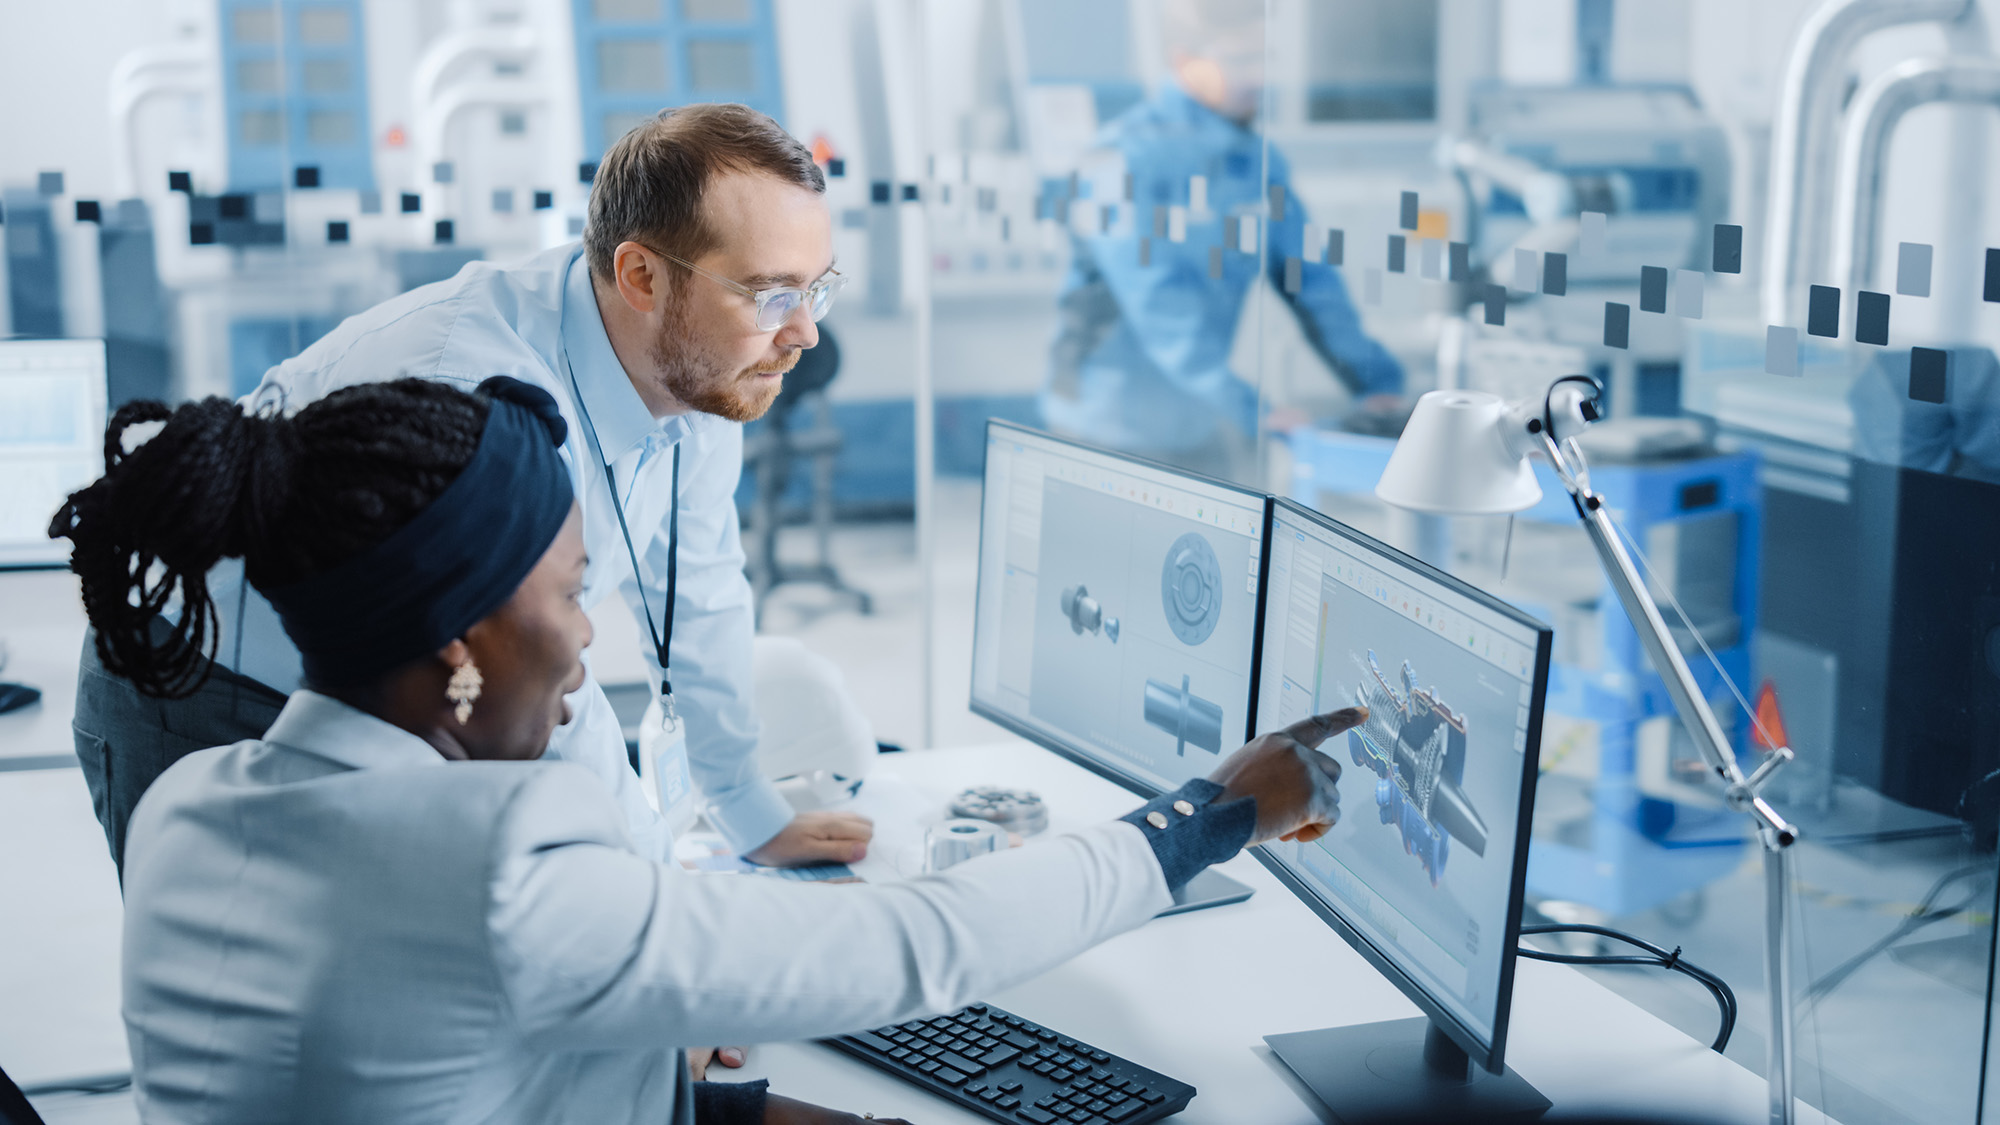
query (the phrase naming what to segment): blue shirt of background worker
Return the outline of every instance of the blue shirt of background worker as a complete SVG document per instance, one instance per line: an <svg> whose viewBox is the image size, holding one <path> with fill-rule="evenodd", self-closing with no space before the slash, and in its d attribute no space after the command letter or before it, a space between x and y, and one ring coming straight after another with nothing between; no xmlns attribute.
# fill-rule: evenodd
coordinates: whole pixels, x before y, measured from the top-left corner
<svg viewBox="0 0 2000 1125"><path fill-rule="evenodd" d="M1259 256L1224 245L1226 218L1257 217L1270 284L1296 313L1305 336L1357 399L1398 393L1404 384L1402 366L1363 328L1338 270L1311 259L1302 261L1296 293L1285 286L1286 259L1301 257L1305 218L1282 155L1271 151L1268 184L1283 191L1283 215L1268 222L1263 140L1248 128L1203 104L1174 84L1106 125L1099 143L1123 156L1134 198L1109 234L1073 235L1073 263L1059 299L1060 318L1049 375L1039 400L1045 423L1059 432L1168 459L1218 441L1218 423L1228 423L1246 437L1257 432L1257 391L1229 369L1228 361L1247 294L1259 270ZM1190 176L1207 177L1206 212L1189 215L1184 242L1158 237L1166 207L1190 205ZM1211 250L1223 247L1220 277L1211 272Z"/></svg>

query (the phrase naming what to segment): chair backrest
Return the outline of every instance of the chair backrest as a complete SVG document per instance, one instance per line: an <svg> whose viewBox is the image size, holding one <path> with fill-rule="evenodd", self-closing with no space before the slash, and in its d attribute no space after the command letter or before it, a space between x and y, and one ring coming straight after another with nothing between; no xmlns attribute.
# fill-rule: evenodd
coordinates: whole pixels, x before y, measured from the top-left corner
<svg viewBox="0 0 2000 1125"><path fill-rule="evenodd" d="M782 390L770 409L770 416L775 424L782 427L792 409L808 396L827 387L837 376L841 359L839 345L830 329L822 323L819 328L820 339L816 347L803 351L795 367L786 374Z"/></svg>
<svg viewBox="0 0 2000 1125"><path fill-rule="evenodd" d="M0 1125L45 1125L44 1121L29 1102L19 1087L0 1068Z"/></svg>

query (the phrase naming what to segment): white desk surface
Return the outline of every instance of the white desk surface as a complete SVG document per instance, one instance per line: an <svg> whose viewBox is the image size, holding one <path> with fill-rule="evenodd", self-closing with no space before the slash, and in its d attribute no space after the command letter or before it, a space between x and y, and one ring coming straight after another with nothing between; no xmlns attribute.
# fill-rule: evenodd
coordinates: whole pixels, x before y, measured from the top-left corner
<svg viewBox="0 0 2000 1125"><path fill-rule="evenodd" d="M1155 920L1029 982L987 998L994 1004L1184 1081L1201 1092L1175 1122L1275 1125L1318 1122L1322 1111L1262 1042L1263 1035L1416 1016L1420 1011L1246 853L1219 869L1257 890L1248 902ZM1767 1121L1766 1082L1567 966L1522 960L1518 968L1507 1061L1565 1113L1658 1108L1747 1125ZM1051 804L1053 832L1084 826L1128 812L1138 801L1118 787L1026 742L885 756L879 766L937 803L967 785L987 783L1031 788ZM754 1047L745 1069L712 1072L723 1081L768 1077L775 1091L841 1109L902 1117L928 1125L970 1125L983 1119L818 1044L790 1043ZM1801 1105L1800 1122L1824 1122L1823 1116Z"/></svg>
<svg viewBox="0 0 2000 1125"><path fill-rule="evenodd" d="M77 669L85 623L77 577L66 571L0 571L0 639L7 647L8 658L0 670L0 681L26 683L43 691L40 702L0 716L0 758L74 756L70 719L74 710Z"/></svg>

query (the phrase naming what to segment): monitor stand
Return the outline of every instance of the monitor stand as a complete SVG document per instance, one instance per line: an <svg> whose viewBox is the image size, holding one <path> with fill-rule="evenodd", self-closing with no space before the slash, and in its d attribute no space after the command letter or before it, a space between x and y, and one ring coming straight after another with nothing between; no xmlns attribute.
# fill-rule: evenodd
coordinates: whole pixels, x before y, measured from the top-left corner
<svg viewBox="0 0 2000 1125"><path fill-rule="evenodd" d="M1197 874L1189 883L1173 893L1173 904L1154 917L1161 917L1240 902L1250 897L1255 892L1249 886L1211 869L1207 869Z"/></svg>
<svg viewBox="0 0 2000 1125"><path fill-rule="evenodd" d="M1342 1123L1349 1125L1385 1125L1389 1123L1529 1121L1542 1116L1552 1104L1511 1069L1495 1075L1473 1064L1465 1052L1426 1018L1417 1018L1267 1036L1264 1041Z"/></svg>

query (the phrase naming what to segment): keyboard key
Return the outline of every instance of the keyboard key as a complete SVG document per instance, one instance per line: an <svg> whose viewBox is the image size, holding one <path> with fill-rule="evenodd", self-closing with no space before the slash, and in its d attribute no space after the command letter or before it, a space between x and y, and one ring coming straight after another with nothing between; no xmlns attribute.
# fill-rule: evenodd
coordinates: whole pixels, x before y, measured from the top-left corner
<svg viewBox="0 0 2000 1125"><path fill-rule="evenodd" d="M1138 1101L1128 1100L1120 1104L1113 1105L1103 1113L1107 1121L1116 1122L1122 1121L1142 1111L1144 1105Z"/></svg>
<svg viewBox="0 0 2000 1125"><path fill-rule="evenodd" d="M1024 1086L1020 1081L1010 1080L1000 1083L999 1089L1007 1093L1015 1093L1021 1090Z"/></svg>
<svg viewBox="0 0 2000 1125"><path fill-rule="evenodd" d="M1165 1095L1157 1091L1145 1090L1135 1095L1135 1096L1149 1105L1159 1104L1165 1100Z"/></svg>
<svg viewBox="0 0 2000 1125"><path fill-rule="evenodd" d="M939 1029L947 1029L953 1027L954 1021L949 1017L938 1017L929 1021L929 1026Z"/></svg>
<svg viewBox="0 0 2000 1125"><path fill-rule="evenodd" d="M1058 1046L1065 1049L1075 1048L1077 1044L1075 1040L1065 1037L1059 1037L1056 1041Z"/></svg>
<svg viewBox="0 0 2000 1125"><path fill-rule="evenodd" d="M1110 1056L1104 1051L1094 1049L1089 1052L1092 1059L1100 1063L1108 1062Z"/></svg>
<svg viewBox="0 0 2000 1125"><path fill-rule="evenodd" d="M1091 1086L1088 1091L1093 1097L1102 1098L1112 1092L1108 1086L1102 1083L1098 1083Z"/></svg>
<svg viewBox="0 0 2000 1125"><path fill-rule="evenodd" d="M1110 1107L1110 1103L1100 1099L1089 1102L1085 1107L1093 1113L1101 1113Z"/></svg>
<svg viewBox="0 0 2000 1125"><path fill-rule="evenodd" d="M926 1074L933 1074L941 1068L941 1065L934 1060L929 1060L920 1064L917 1069Z"/></svg>
<svg viewBox="0 0 2000 1125"><path fill-rule="evenodd" d="M1054 1047L1048 1046L1037 1047L1036 1053L1038 1057L1045 1059L1053 1059L1058 1053Z"/></svg>
<svg viewBox="0 0 2000 1125"><path fill-rule="evenodd" d="M1056 1033L1052 1032L1045 1028L1038 1028L1033 1032L1038 1038L1046 1042L1054 1042L1057 1038Z"/></svg>
<svg viewBox="0 0 2000 1125"><path fill-rule="evenodd" d="M1091 1077L1100 1081L1111 1078L1111 1071L1102 1067L1094 1067L1089 1072Z"/></svg>
<svg viewBox="0 0 2000 1125"><path fill-rule="evenodd" d="M1114 1091L1105 1095L1105 1100L1113 1105L1122 1104L1129 1100L1129 1096L1119 1091Z"/></svg>
<svg viewBox="0 0 2000 1125"><path fill-rule="evenodd" d="M908 1048L898 1047L889 1053L891 1058L901 1061L911 1056L911 1052Z"/></svg>
<svg viewBox="0 0 2000 1125"><path fill-rule="evenodd" d="M1047 1125L1058 1120L1055 1116L1041 1109L1030 1107L1023 1107L1017 1111L1018 1116L1037 1125Z"/></svg>
<svg viewBox="0 0 2000 1125"><path fill-rule="evenodd" d="M1040 1042L1032 1036L1019 1031L1009 1031L1001 1038L1006 1042L1015 1047L1022 1050L1030 1050L1038 1047Z"/></svg>
<svg viewBox="0 0 2000 1125"><path fill-rule="evenodd" d="M978 1057L980 1063L986 1068L995 1068L1003 1065L1021 1056L1020 1051L1008 1046L1000 1046Z"/></svg>
<svg viewBox="0 0 2000 1125"><path fill-rule="evenodd" d="M968 1076L945 1065L932 1073L932 1078L950 1085L958 1085L966 1081Z"/></svg>
<svg viewBox="0 0 2000 1125"><path fill-rule="evenodd" d="M915 1033L927 1026L926 1021L920 1020L912 1020L900 1025L899 1025L904 1031Z"/></svg>
<svg viewBox="0 0 2000 1125"><path fill-rule="evenodd" d="M1092 1116L1087 1110L1078 1109L1067 1115L1067 1119L1080 1125Z"/></svg>
<svg viewBox="0 0 2000 1125"><path fill-rule="evenodd" d="M1033 1068L1039 1074L1048 1075L1055 1069L1054 1064L1044 1061L1034 1063Z"/></svg>
<svg viewBox="0 0 2000 1125"><path fill-rule="evenodd" d="M923 1048L921 1052L926 1058L935 1058L944 1053L943 1048L936 1045L931 1045Z"/></svg>
<svg viewBox="0 0 2000 1125"><path fill-rule="evenodd" d="M1003 1096L994 1101L995 1106L1004 1110L1009 1110L1013 1109L1020 1104L1019 1098L1011 1096Z"/></svg>
<svg viewBox="0 0 2000 1125"><path fill-rule="evenodd" d="M965 1093L977 1095L987 1090L989 1087L982 1083L977 1083L966 1086Z"/></svg>
<svg viewBox="0 0 2000 1125"><path fill-rule="evenodd" d="M1033 1104L1038 1107L1048 1108L1057 1104L1059 1099L1056 1095L1050 1094L1037 1099Z"/></svg>
<svg viewBox="0 0 2000 1125"><path fill-rule="evenodd" d="M888 1054L897 1049L895 1044L884 1038L872 1032L859 1032L849 1038L879 1053Z"/></svg>
<svg viewBox="0 0 2000 1125"><path fill-rule="evenodd" d="M1072 1072L1067 1069L1057 1067L1050 1072L1049 1076L1054 1080L1060 1082L1068 1081L1072 1076Z"/></svg>
<svg viewBox="0 0 2000 1125"><path fill-rule="evenodd" d="M983 1015L989 1011L989 1006L983 1003L973 1004L968 1006L967 1011L978 1013Z"/></svg>
<svg viewBox="0 0 2000 1125"><path fill-rule="evenodd" d="M975 1062L955 1053L946 1053L938 1056L938 1061L944 1065L968 1075L976 1076L983 1073L986 1068Z"/></svg>
<svg viewBox="0 0 2000 1125"><path fill-rule="evenodd" d="M987 1087L979 1091L977 1096L984 1100L997 1103L1002 1097L1007 1096L1000 1091L991 1087ZM1018 1105L1018 1099L1016 1101Z"/></svg>

